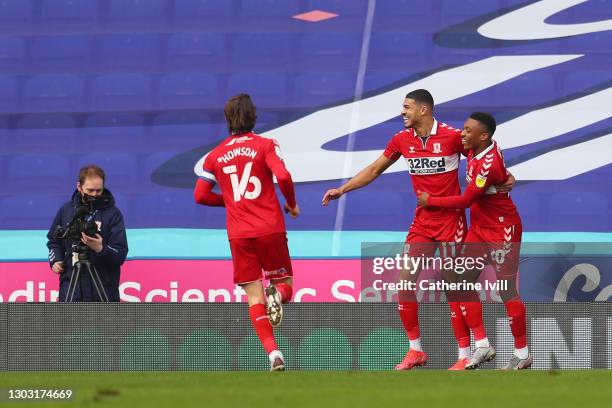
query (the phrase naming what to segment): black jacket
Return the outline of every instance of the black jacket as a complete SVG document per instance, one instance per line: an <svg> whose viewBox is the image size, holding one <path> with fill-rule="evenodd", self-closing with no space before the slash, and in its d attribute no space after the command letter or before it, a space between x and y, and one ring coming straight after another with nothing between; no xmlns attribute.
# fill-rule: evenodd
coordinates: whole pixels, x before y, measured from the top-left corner
<svg viewBox="0 0 612 408"><path fill-rule="evenodd" d="M93 215L87 215L86 220L94 221L98 226L98 233L103 237L103 250L98 254L88 248L88 258L91 264L96 268L110 301L119 301L119 290L120 268L126 258L128 251L127 237L122 214L116 206L110 190L104 189L102 196L98 197ZM63 205L58 212L47 235L49 252L49 261L51 266L58 261L64 261L64 272L60 274L60 280L59 301L64 302L67 298L69 282L73 272L71 243L67 240L55 239L54 235L57 224L65 228L73 218L76 208L82 205L81 196L77 190L73 195L71 201ZM72 300L77 301L101 301L88 273L83 269Z"/></svg>

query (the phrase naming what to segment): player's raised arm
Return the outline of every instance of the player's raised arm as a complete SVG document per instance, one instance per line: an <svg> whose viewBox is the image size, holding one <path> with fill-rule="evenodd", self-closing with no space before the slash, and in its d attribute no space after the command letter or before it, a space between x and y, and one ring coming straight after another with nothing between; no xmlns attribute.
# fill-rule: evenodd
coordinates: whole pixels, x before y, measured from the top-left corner
<svg viewBox="0 0 612 408"><path fill-rule="evenodd" d="M337 189L329 189L324 195L322 201L322 206L327 206L330 200L334 200L339 198L344 194L350 191L366 186L378 177L398 159L392 160L396 157L388 158L383 154L375 161L363 169L346 183Z"/></svg>

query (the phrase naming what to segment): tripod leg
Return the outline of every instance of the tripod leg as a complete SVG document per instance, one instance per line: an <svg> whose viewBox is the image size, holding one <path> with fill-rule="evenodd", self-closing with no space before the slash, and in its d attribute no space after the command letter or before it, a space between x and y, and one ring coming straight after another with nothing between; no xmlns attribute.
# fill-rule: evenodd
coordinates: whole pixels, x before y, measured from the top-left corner
<svg viewBox="0 0 612 408"><path fill-rule="evenodd" d="M65 302L73 302L75 290L78 283L81 270L81 264L78 262L73 264L73 269L71 277L69 282L69 286L67 292Z"/></svg>
<svg viewBox="0 0 612 408"><path fill-rule="evenodd" d="M95 266L88 262L87 265L86 263L91 278L95 289L100 299L104 302L109 302L109 300L102 283L96 268Z"/></svg>

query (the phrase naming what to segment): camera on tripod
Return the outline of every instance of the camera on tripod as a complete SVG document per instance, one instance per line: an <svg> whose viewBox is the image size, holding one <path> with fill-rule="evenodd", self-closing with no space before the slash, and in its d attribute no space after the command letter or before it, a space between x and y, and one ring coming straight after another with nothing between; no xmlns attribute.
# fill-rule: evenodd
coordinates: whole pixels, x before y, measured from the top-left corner
<svg viewBox="0 0 612 408"><path fill-rule="evenodd" d="M75 211L75 213L72 219L64 229L61 225L57 225L53 237L55 239L67 240L74 244L80 243L82 233L94 238L98 231L98 227L95 222L87 219L93 213L89 205L80 205Z"/></svg>
<svg viewBox="0 0 612 408"><path fill-rule="evenodd" d="M65 228L57 224L54 234L54 239L63 240L70 242L72 249L72 260L73 268L65 301L71 303L74 299L76 290L80 285L81 273L88 273L91 280L92 285L101 301L105 302L109 301L101 279L95 266L88 260L88 246L83 243L81 239L83 233L91 237L95 237L98 232L98 225L91 219L94 213L95 200L91 200L86 204L81 205L75 209L75 213L72 219Z"/></svg>

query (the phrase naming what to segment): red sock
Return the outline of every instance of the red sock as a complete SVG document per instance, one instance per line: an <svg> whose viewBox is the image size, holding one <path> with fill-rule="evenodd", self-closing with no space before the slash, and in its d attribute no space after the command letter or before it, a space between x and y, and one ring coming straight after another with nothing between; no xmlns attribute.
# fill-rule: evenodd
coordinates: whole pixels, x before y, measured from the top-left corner
<svg viewBox="0 0 612 408"><path fill-rule="evenodd" d="M460 348L470 347L470 333L469 328L462 313L459 302L449 302L449 306L451 311L451 323L455 337Z"/></svg>
<svg viewBox="0 0 612 408"><path fill-rule="evenodd" d="M398 307L399 315L408 337L411 341L420 338L419 324L418 317L418 302L399 302Z"/></svg>
<svg viewBox="0 0 612 408"><path fill-rule="evenodd" d="M482 313L482 304L479 302L461 302L461 306L465 313L465 320L467 324L472 332L474 336L475 341L481 340L487 337L486 330L483 322Z"/></svg>
<svg viewBox="0 0 612 408"><path fill-rule="evenodd" d="M514 338L515 348L519 349L527 346L526 312L525 306L520 299L516 300L512 300L505 303L506 312L508 317L511 330Z"/></svg>
<svg viewBox="0 0 612 408"><path fill-rule="evenodd" d="M266 311L266 307L262 304L255 304L249 307L249 313L251 321L256 333L260 340L265 350L268 354L275 350L278 348L274 337L273 330L268 318Z"/></svg>
<svg viewBox="0 0 612 408"><path fill-rule="evenodd" d="M281 302L283 303L287 303L291 300L292 294L293 293L292 286L286 283L279 283L274 285L276 289L279 293L281 297Z"/></svg>

